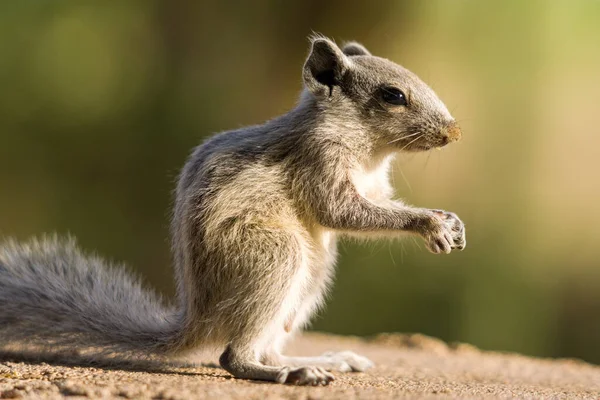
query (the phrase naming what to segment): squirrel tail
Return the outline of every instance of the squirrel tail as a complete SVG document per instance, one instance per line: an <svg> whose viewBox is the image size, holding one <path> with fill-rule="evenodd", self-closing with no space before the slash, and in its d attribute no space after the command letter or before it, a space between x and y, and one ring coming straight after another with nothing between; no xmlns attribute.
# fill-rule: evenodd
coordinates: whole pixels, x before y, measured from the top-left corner
<svg viewBox="0 0 600 400"><path fill-rule="evenodd" d="M143 289L140 281L121 268L117 268L95 256L86 255L78 249L73 239L60 240L56 236L19 244L12 240L0 244L0 334L3 344L13 341L71 348L75 345L89 346L100 346L118 352L139 352L159 354L170 350L177 337L178 317L175 308L167 306L158 294Z"/></svg>

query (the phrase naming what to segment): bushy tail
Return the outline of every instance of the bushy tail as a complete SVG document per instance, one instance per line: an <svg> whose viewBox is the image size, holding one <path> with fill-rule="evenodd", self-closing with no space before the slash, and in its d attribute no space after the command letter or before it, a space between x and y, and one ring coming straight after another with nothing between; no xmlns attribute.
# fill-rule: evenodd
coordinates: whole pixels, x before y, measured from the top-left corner
<svg viewBox="0 0 600 400"><path fill-rule="evenodd" d="M89 346L107 346L116 351L129 351L160 352L168 350L174 339L177 327L175 310L165 305L159 296L143 289L139 281L120 268L108 264L95 256L88 256L79 251L73 239L44 238L20 244L10 240L0 245L0 341L3 345L11 341L65 345L78 344Z"/></svg>

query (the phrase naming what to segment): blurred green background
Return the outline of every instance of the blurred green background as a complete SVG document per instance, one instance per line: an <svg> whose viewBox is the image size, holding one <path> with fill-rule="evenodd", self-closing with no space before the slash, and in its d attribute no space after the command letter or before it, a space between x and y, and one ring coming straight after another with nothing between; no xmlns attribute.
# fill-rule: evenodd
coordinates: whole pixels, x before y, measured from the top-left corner
<svg viewBox="0 0 600 400"><path fill-rule="evenodd" d="M600 364L600 74L600 2L596 1L324 1L185 2L170 1L84 2L22 0L0 3L0 234L24 239L45 232L73 233L83 247L131 265L154 287L167 294L173 294L168 237L168 219L172 191L179 169L192 148L212 133L262 121L292 108L301 88L301 67L308 48L307 36L314 30L341 41L354 39L363 43L375 54L392 59L417 73L436 90L464 129L463 141L439 152L399 157L394 174L398 195L417 205L456 211L467 224L468 246L465 252L444 256L429 255L419 240L343 245L337 281L327 308L315 321L315 329L346 334L366 335L386 331L419 332L449 340L469 342L486 349L517 351L540 356L578 357Z"/></svg>

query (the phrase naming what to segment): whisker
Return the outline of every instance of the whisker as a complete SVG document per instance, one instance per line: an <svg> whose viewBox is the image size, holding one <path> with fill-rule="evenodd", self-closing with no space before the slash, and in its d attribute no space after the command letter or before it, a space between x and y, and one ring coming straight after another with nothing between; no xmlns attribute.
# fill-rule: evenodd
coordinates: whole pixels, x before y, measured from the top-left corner
<svg viewBox="0 0 600 400"><path fill-rule="evenodd" d="M426 161L424 165L423 169L426 169L427 166L431 157L432 151L429 151L427 156Z"/></svg>
<svg viewBox="0 0 600 400"><path fill-rule="evenodd" d="M391 259L394 266L395 267L396 265L396 261L395 263L394 257L392 252L391 247L392 246L388 245L388 251Z"/></svg>
<svg viewBox="0 0 600 400"><path fill-rule="evenodd" d="M398 165L398 170L399 170L401 175L403 179L407 185L408 189L409 189L410 193L414 193L413 192L412 188L408 180L403 172L401 167L399 166Z"/></svg>
<svg viewBox="0 0 600 400"><path fill-rule="evenodd" d="M421 134L407 144L400 149L400 151L404 150L406 148L411 144L418 140L419 139L425 135L423 134Z"/></svg>
<svg viewBox="0 0 600 400"><path fill-rule="evenodd" d="M418 134L419 134L419 132L415 132L415 133L408 135L403 136L399 138L393 140L387 143L388 145L394 143L398 141L412 137Z"/></svg>
<svg viewBox="0 0 600 400"><path fill-rule="evenodd" d="M401 254L401 264L404 264L404 257L405 249L404 242L400 242L401 246L401 251L400 256Z"/></svg>

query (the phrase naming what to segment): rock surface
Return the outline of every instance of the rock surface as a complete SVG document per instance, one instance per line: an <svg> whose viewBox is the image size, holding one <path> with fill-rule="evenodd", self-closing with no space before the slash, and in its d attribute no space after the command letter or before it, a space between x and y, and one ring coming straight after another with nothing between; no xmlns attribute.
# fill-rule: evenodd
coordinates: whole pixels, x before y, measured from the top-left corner
<svg viewBox="0 0 600 400"><path fill-rule="evenodd" d="M391 399L405 398L424 399L458 398L463 399L508 398L531 399L547 398L558 399L600 399L600 367L575 360L536 359L518 355L484 352L465 344L448 345L438 340L418 335L383 334L369 340L320 334L307 334L295 340L290 347L290 353L305 355L319 354L331 350L352 350L368 357L378 365L365 373L336 373L336 380L327 387L299 387L234 379L226 372L215 365L216 355L206 354L200 355L203 364L196 366L150 368L142 364L119 368L102 368L38 362L21 362L13 355L4 354L0 360L0 398L47 399L69 398L182 399Z"/></svg>

